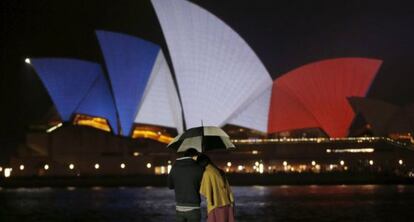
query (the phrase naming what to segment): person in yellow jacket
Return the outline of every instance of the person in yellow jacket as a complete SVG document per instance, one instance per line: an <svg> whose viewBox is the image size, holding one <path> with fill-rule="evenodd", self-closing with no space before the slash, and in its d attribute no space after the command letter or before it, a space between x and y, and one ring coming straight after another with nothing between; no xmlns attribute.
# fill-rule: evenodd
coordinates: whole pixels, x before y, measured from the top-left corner
<svg viewBox="0 0 414 222"><path fill-rule="evenodd" d="M200 189L200 194L205 197L207 205L207 210L208 222L234 222L234 197L230 186L228 181L225 176L224 172L213 164L208 157L204 154L200 154L197 160L198 163L205 169L203 173Z"/></svg>

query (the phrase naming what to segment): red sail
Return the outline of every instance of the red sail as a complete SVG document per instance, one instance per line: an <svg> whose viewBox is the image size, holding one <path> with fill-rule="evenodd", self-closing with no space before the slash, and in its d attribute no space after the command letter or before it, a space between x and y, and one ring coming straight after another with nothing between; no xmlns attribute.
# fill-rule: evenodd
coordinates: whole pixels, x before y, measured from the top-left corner
<svg viewBox="0 0 414 222"><path fill-rule="evenodd" d="M357 96L361 97L365 96L380 67L382 61L374 59L358 58L339 58L320 61L309 64L296 69L284 75L275 81L276 87L272 88L275 90L281 89L288 94L292 99L296 99L306 111L301 114L297 114L297 105L290 106L285 108L285 112L289 115L293 114L289 119L304 119L309 120L310 113L322 129L331 137L343 137L347 136L350 125L355 115L347 100L348 97ZM271 100L272 107L277 107L277 96ZM270 115L271 119L280 114L271 109ZM269 122L270 129L274 129L273 125L278 123Z"/></svg>

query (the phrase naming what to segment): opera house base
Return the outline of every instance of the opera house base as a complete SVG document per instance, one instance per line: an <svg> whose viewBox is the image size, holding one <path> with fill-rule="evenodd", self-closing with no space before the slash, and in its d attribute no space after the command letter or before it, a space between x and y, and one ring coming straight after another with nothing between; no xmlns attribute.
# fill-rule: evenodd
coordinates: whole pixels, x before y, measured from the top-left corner
<svg viewBox="0 0 414 222"><path fill-rule="evenodd" d="M212 151L207 153L215 164L226 172L232 185L279 185L314 184L413 184L414 172L414 158L413 145L409 143L403 143L384 137L357 137L355 138L286 138L254 139L237 139L233 140L237 148L230 151ZM1 166L0 187L63 186L165 186L167 175L177 157L174 151L166 148L166 144L154 140L142 138L134 139L112 135L93 128L77 126L64 126L51 133L33 132L27 135L26 142L19 147L15 155L11 157L7 164Z"/></svg>
<svg viewBox="0 0 414 222"><path fill-rule="evenodd" d="M276 185L344 185L367 184L414 184L414 178L403 177L394 175L366 174L340 173L324 173L316 174L312 173L290 174L281 173L272 175L262 174L228 174L227 176L232 186L244 186L261 185L265 186ZM167 175L136 175L134 176L101 176L79 177L24 177L4 178L0 180L0 187L5 188L30 187L121 187L119 186L127 187L154 186L161 187L166 186Z"/></svg>

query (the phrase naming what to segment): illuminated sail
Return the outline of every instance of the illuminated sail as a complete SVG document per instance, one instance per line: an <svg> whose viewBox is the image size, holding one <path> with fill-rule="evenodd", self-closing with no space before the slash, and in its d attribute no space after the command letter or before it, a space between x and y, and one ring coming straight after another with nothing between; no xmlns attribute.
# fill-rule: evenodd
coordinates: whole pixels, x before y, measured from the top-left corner
<svg viewBox="0 0 414 222"><path fill-rule="evenodd" d="M204 125L222 126L227 123L237 111L249 105L252 100L260 95L271 86L272 80L262 63L255 53L239 35L221 20L206 10L190 2L183 0L151 0L153 4L166 40L173 64L182 102L186 124L187 128L199 126L203 120Z"/></svg>
<svg viewBox="0 0 414 222"><path fill-rule="evenodd" d="M246 107L242 107L244 108L235 113L237 114L228 122L231 124L253 129L264 132L268 132L269 110L270 101L272 90L271 86L262 93L259 97L253 99L253 101Z"/></svg>
<svg viewBox="0 0 414 222"><path fill-rule="evenodd" d="M182 113L177 91L167 63L161 49L158 54L158 55L147 85L145 91L140 108L134 122L138 123L151 124L176 128L179 133L183 132Z"/></svg>
<svg viewBox="0 0 414 222"><path fill-rule="evenodd" d="M284 75L276 80L279 87L289 94L297 99L314 117L326 133L332 137L345 137L355 114L348 102L347 98L354 96L365 96L370 86L378 71L382 61L373 59L359 58L339 58L337 59L330 59L312 63L298 68Z"/></svg>
<svg viewBox="0 0 414 222"><path fill-rule="evenodd" d="M119 118L123 135L130 135L131 129L139 109L146 86L160 48L159 46L139 38L123 34L105 31L97 31L96 33L103 53L106 65L111 82L116 105L119 114Z"/></svg>

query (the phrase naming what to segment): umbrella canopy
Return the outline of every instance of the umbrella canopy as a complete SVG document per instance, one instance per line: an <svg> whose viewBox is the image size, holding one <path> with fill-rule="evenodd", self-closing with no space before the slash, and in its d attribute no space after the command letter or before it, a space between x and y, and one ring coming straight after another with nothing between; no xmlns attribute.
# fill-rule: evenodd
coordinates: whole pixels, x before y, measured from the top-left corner
<svg viewBox="0 0 414 222"><path fill-rule="evenodd" d="M231 142L229 137L221 128L212 126L204 126L192 128L174 138L174 139L171 143L167 145L168 148L172 148L178 152L183 152L190 148L194 148L200 152L203 152L211 150L224 149L224 150L228 149L235 148L234 144Z"/></svg>

